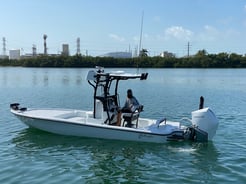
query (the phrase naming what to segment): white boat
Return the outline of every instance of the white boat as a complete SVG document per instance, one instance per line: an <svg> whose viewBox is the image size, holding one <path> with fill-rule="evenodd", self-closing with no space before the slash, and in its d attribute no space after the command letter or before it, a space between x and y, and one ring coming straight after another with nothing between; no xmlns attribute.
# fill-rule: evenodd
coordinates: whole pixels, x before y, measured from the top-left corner
<svg viewBox="0 0 246 184"><path fill-rule="evenodd" d="M154 119L141 118L141 113L143 106L139 106L133 113L122 113L119 117L119 101L118 86L120 81L134 79L146 80L149 73L134 74L130 74L123 72L110 72L106 73L102 68L89 71L87 77L88 82L94 89L94 99L93 110L89 111L72 109L40 108L22 108L18 103L10 104L11 112L29 127L35 128L52 133L63 135L88 137L119 140L149 142L162 143L173 140L211 141L214 136L218 127L218 121L215 115L210 108L203 108L203 98L201 97L202 100L200 109L192 112L189 126L185 126L178 122L166 120L166 118Z"/></svg>

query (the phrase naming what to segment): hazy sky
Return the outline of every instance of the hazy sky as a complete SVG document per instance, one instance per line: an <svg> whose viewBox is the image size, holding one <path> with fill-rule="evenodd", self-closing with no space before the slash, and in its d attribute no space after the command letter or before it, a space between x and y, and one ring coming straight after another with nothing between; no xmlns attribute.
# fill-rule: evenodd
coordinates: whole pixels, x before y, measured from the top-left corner
<svg viewBox="0 0 246 184"><path fill-rule="evenodd" d="M208 53L231 52L242 54L246 54L246 0L0 0L0 44L0 54L2 54L2 38L6 37L6 43L7 51L11 49L22 49L22 53L31 53L33 44L36 45L38 53L43 53L43 33L48 35L47 41L48 53L57 53L61 52L63 43L69 44L71 54L76 53L76 39L80 37L80 45L81 53L85 54L87 49L89 55L100 55L108 52L134 50L138 47L140 36L142 11L144 12L143 27L142 47L147 49L150 55L157 55L163 51L173 52L179 56L183 56L187 54L187 46L190 41L190 54L194 54L199 50L206 49Z"/></svg>

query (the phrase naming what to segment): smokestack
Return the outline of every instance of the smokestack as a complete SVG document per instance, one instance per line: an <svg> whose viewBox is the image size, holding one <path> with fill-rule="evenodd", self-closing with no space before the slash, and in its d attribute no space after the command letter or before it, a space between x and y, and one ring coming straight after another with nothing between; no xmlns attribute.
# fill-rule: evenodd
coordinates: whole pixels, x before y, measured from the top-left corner
<svg viewBox="0 0 246 184"><path fill-rule="evenodd" d="M78 36L76 43L77 41L77 55L80 55L80 38Z"/></svg>
<svg viewBox="0 0 246 184"><path fill-rule="evenodd" d="M47 36L46 34L43 35L44 43L44 55L47 55L47 46L46 42Z"/></svg>
<svg viewBox="0 0 246 184"><path fill-rule="evenodd" d="M6 41L5 37L2 38L3 44L3 56L6 56Z"/></svg>

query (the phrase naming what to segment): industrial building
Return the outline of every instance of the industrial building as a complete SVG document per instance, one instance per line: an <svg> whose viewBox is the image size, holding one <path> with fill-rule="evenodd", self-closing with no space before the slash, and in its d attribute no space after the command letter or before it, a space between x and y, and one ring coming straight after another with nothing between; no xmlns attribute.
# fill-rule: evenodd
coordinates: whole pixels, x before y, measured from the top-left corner
<svg viewBox="0 0 246 184"><path fill-rule="evenodd" d="M67 44L62 44L62 55L69 56L69 45Z"/></svg>
<svg viewBox="0 0 246 184"><path fill-rule="evenodd" d="M106 57L121 58L132 58L132 53L130 52L112 52L105 54L100 57Z"/></svg>
<svg viewBox="0 0 246 184"><path fill-rule="evenodd" d="M20 49L15 49L13 50L9 50L9 59L11 60L12 59L19 60L20 58Z"/></svg>

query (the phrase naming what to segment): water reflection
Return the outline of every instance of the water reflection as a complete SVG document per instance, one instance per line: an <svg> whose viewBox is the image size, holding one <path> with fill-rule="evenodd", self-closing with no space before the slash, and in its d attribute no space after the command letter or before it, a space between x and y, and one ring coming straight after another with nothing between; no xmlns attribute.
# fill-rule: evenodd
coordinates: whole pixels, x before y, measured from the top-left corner
<svg viewBox="0 0 246 184"><path fill-rule="evenodd" d="M74 160L69 157L76 155L76 161L78 169L81 170L81 174L84 174L85 163L87 169L91 174L87 176L87 181L90 183L101 181L104 183L112 183L124 181L135 181L144 174L140 170L141 164L139 158L143 157L146 148L144 146L140 146L134 142L115 141L83 138L62 136L47 133L33 129L26 129L21 132L12 140L16 147L15 154L20 155L25 155L32 159L41 158L48 154L49 158L45 157L45 162L52 158L58 160L66 160L66 167L73 167ZM79 162L83 163L78 167ZM82 160L87 160L86 163ZM58 165L54 167L61 167Z"/></svg>
<svg viewBox="0 0 246 184"><path fill-rule="evenodd" d="M74 168L76 162L76 168L82 177L85 173L85 171L91 173L86 175L86 181L89 183L95 183L99 182L106 183L112 183L129 182L131 183L145 181L167 182L173 174L183 179L188 177L192 180L197 180L204 181L213 179L214 172L217 167L218 152L213 144L198 144L182 142L169 142L165 144L140 143L134 142L118 141L95 139L73 137L56 135L29 128L22 131L13 139L13 143L16 147L15 152L16 155L25 155L39 162L41 158L43 162L53 162L54 159L62 161L63 165L55 162L52 167L59 168L66 166L70 170ZM155 179L150 178L145 173L155 173Z"/></svg>
<svg viewBox="0 0 246 184"><path fill-rule="evenodd" d="M3 86L7 86L8 81L8 77L7 72L4 71L3 74L3 79L2 77L3 82Z"/></svg>
<svg viewBox="0 0 246 184"><path fill-rule="evenodd" d="M34 86L38 85L38 79L36 74L35 72L32 76L32 85Z"/></svg>
<svg viewBox="0 0 246 184"><path fill-rule="evenodd" d="M78 85L76 86L81 85L83 80L85 80L86 72L87 74L88 69L61 69L39 68L1 68L0 66L0 84L1 86L10 87L31 87L35 86L46 87L50 85L48 84L54 84L57 86Z"/></svg>
<svg viewBox="0 0 246 184"><path fill-rule="evenodd" d="M82 78L80 75L77 75L76 78L76 85L81 85L83 79Z"/></svg>

